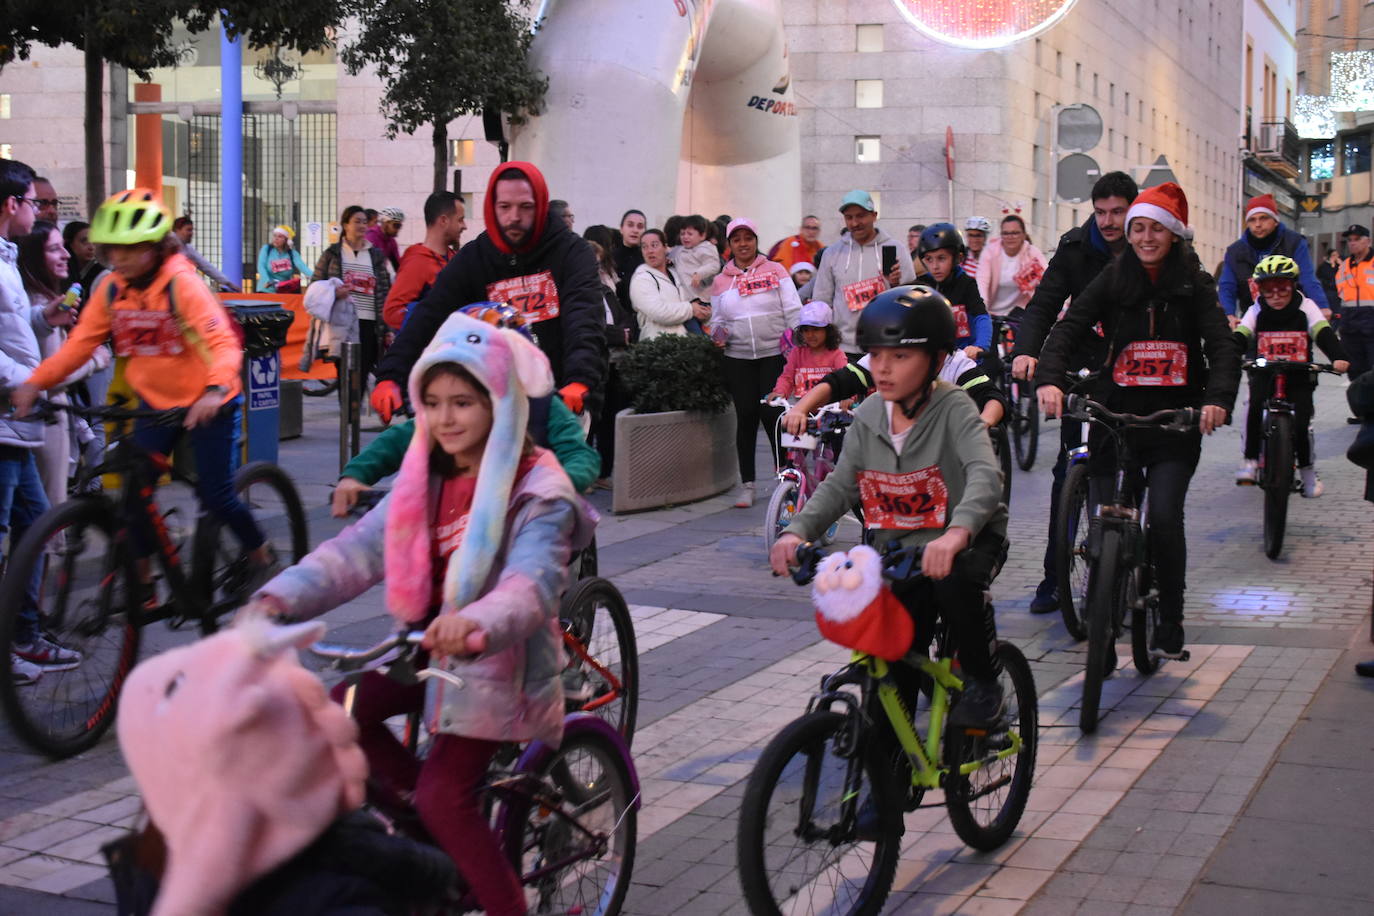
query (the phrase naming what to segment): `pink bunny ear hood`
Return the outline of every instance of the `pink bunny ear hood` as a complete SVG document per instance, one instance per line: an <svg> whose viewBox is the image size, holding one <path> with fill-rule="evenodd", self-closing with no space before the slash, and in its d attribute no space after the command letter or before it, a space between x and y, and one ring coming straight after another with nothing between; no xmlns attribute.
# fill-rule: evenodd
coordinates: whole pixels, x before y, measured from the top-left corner
<svg viewBox="0 0 1374 916"><path fill-rule="evenodd" d="M441 363L455 363L465 368L486 388L492 402L493 422L478 474L466 532L458 550L451 558L444 576L443 601L445 607L461 608L476 598L486 581L502 542L514 476L523 451L529 414L529 398L547 396L555 389L550 365L541 350L517 331L500 328L456 312L445 321L412 370L408 380L411 404L422 405L421 380L430 368ZM432 561L430 453L435 443L421 410L417 409L414 433L390 497L385 538L386 595L389 611L402 623L417 623L431 610Z"/></svg>

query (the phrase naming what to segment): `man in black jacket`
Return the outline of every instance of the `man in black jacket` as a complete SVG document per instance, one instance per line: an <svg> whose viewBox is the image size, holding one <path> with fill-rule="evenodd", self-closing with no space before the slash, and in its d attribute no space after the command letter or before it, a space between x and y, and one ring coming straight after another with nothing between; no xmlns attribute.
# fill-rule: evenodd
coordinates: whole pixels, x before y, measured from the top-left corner
<svg viewBox="0 0 1374 916"><path fill-rule="evenodd" d="M1138 191L1136 183L1127 173L1116 171L1101 176L1092 189L1093 216L1081 226L1065 232L1020 322L1012 355L1014 377L1028 381L1033 378L1040 349L1068 299L1078 296L1126 244L1124 218ZM1031 613L1050 613L1058 609L1055 546L1055 518L1066 472L1068 451L1082 444L1080 423L1061 422L1061 446L1054 468L1043 578L1030 605ZM1070 370L1099 369L1107 350L1100 338L1093 338L1096 345L1085 348Z"/></svg>
<svg viewBox="0 0 1374 916"><path fill-rule="evenodd" d="M464 306L481 301L506 301L521 311L550 363L559 394L571 410L579 414L599 401L607 369L604 298L595 256L587 242L569 230L559 215L550 213L547 187L540 171L528 162L508 162L495 170L488 183L484 215L487 229L449 261L415 309L376 370L378 381L370 402L384 423L404 404L403 394L411 368L447 317Z"/></svg>

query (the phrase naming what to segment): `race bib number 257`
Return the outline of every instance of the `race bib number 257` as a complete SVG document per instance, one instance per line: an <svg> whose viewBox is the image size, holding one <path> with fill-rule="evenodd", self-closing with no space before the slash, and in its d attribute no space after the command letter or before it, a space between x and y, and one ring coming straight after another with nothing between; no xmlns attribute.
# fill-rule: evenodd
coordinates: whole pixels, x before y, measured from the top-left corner
<svg viewBox="0 0 1374 916"><path fill-rule="evenodd" d="M1161 340L1143 340L1130 342L1119 353L1113 368L1113 380L1117 385L1125 387L1175 387L1187 385L1188 377L1188 352L1186 344L1177 341Z"/></svg>

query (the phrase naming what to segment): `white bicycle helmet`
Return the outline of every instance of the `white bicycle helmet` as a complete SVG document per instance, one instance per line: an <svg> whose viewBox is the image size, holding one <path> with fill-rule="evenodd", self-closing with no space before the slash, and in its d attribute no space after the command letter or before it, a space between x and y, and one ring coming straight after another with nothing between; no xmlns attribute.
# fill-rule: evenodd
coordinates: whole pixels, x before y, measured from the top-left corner
<svg viewBox="0 0 1374 916"><path fill-rule="evenodd" d="M988 219L980 216L974 216L967 219L965 225L965 231L969 230L980 231L986 234L990 234L991 230L991 225Z"/></svg>

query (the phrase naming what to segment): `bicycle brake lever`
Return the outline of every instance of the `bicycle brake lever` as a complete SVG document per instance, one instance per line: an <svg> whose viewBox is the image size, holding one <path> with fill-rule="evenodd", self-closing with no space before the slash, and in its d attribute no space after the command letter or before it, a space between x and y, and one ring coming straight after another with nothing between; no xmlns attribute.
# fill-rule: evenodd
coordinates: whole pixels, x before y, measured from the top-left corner
<svg viewBox="0 0 1374 916"><path fill-rule="evenodd" d="M421 681L433 678L437 678L447 682L459 689L465 688L465 682L461 677L446 671L431 666L420 671L416 672L416 680Z"/></svg>

